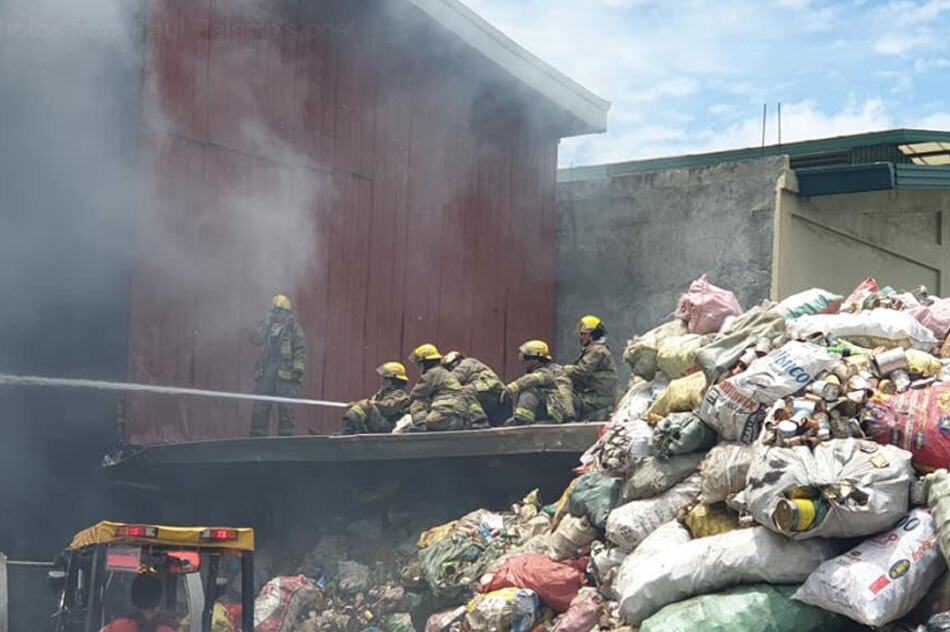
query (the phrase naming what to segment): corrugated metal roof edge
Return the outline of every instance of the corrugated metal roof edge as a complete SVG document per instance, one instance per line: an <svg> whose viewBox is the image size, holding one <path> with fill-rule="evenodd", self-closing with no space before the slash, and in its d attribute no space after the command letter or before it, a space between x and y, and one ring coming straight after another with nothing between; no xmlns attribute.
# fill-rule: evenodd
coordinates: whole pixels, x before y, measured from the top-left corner
<svg viewBox="0 0 950 632"><path fill-rule="evenodd" d="M891 144L902 144L933 141L950 143L950 132L944 131L900 128L896 129L782 144L679 156L564 168L558 170L558 182L605 178L644 172L671 169L700 167L726 162L734 162L772 156L783 155L797 156L845 150L860 147Z"/></svg>
<svg viewBox="0 0 950 632"><path fill-rule="evenodd" d="M515 78L547 98L573 116L580 124L578 130L571 132L577 135L604 132L607 126L607 113L610 108L610 102L596 95L525 49L458 0L407 0L412 4Z"/></svg>

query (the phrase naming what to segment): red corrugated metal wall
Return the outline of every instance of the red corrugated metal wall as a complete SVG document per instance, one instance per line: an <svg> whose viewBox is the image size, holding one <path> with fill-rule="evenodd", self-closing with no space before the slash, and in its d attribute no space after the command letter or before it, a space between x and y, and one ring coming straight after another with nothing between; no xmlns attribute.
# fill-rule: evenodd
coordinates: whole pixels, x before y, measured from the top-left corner
<svg viewBox="0 0 950 632"><path fill-rule="evenodd" d="M529 115L474 124L475 80L451 61L469 53L447 47L444 55L432 53L433 39L451 37L430 27L426 55L405 48L423 40L391 12L397 1L322 0L151 0L149 14L144 142L145 164L152 179L149 212L138 233L138 263L132 280L131 381L251 393L255 349L247 340L276 290L291 293L310 346L303 397L347 401L374 391L377 380L373 370L383 360L403 359L415 345L427 340L480 357L511 378L519 373L515 347L529 337L553 338L554 319L556 138L531 122ZM128 438L144 443L245 436L249 425L249 404L148 395L130 400ZM341 425L339 409L298 408L298 433L333 431Z"/></svg>

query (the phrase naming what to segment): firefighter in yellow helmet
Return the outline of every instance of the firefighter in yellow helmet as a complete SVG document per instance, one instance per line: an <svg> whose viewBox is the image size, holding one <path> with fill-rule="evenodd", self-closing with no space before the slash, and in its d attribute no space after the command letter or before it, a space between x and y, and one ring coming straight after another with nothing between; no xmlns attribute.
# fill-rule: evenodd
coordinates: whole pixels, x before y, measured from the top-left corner
<svg viewBox="0 0 950 632"><path fill-rule="evenodd" d="M548 345L542 340L530 340L519 346L519 358L525 366L526 374L506 386L503 397L512 401L513 407L513 416L503 424L509 426L528 425L541 422L556 423L564 423L574 420L574 413L571 395L571 383L560 366L552 361Z"/></svg>
<svg viewBox="0 0 950 632"><path fill-rule="evenodd" d="M426 343L419 346L409 355L409 360L420 367L421 377L410 392L410 406L409 411L412 416L414 431L434 431L458 430L487 426L487 419L484 411L473 396L466 393L456 377L440 363L442 357L435 345Z"/></svg>
<svg viewBox="0 0 950 632"><path fill-rule="evenodd" d="M450 351L443 356L441 362L444 367L453 373L462 385L464 390L478 401L485 413L491 426L500 426L510 414L510 407L499 399L505 386L495 371L487 365L476 358L468 357L457 351Z"/></svg>
<svg viewBox="0 0 950 632"><path fill-rule="evenodd" d="M609 419L615 405L618 379L616 365L612 354L606 343L606 329L604 323L596 316L589 315L580 318L576 330L583 350L575 364L564 366L564 371L571 379L573 386L574 407L577 419L584 421L603 421Z"/></svg>
<svg viewBox="0 0 950 632"><path fill-rule="evenodd" d="M406 388L408 381L405 366L398 362L387 362L376 369L377 374L382 378L382 386L373 396L355 403L343 416L343 434L388 433L392 431L397 421L408 411L409 397Z"/></svg>
<svg viewBox="0 0 950 632"><path fill-rule="evenodd" d="M255 394L295 398L300 394L306 361L307 350L305 336L300 326L295 322L292 303L285 294L278 294L273 298L271 311L267 318L260 323L258 329L251 338L252 343L261 348L255 368ZM252 415L251 436L267 436L272 402L259 401L255 403ZM277 403L279 436L290 436L294 434L294 416L288 404Z"/></svg>

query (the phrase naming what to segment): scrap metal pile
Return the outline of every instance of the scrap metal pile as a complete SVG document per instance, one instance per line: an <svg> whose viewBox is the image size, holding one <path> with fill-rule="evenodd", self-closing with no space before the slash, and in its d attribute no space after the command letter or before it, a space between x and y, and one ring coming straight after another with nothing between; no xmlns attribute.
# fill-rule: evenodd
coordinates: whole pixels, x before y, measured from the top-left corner
<svg viewBox="0 0 950 632"><path fill-rule="evenodd" d="M505 512L479 510L423 533L395 572L374 587L367 568L356 590L328 592L317 581L299 576L315 597L283 619L285 627L257 627L266 630L512 631L550 630L554 632L720 630L803 632L814 630L950 630L950 582L946 573L950 547L950 474L950 411L950 299L931 298L922 287L910 293L880 287L870 278L846 298L817 288L743 312L733 294L699 278L679 301L674 320L630 341L623 356L634 374L629 388L597 442L583 456L576 477L557 502L543 506L535 491ZM259 601L257 615L262 624L274 609Z"/></svg>

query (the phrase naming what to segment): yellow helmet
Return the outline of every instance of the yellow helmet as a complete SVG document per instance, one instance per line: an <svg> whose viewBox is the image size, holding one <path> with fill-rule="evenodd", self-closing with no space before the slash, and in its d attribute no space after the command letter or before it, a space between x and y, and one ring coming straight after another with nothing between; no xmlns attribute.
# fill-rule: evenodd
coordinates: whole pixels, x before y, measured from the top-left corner
<svg viewBox="0 0 950 632"><path fill-rule="evenodd" d="M278 294L273 297L272 304L272 309L283 309L288 311L292 311L292 303L289 297L283 294Z"/></svg>
<svg viewBox="0 0 950 632"><path fill-rule="evenodd" d="M377 368L376 371L382 378L396 379L404 381L408 381L408 379L405 366L400 362L390 361L392 362L387 362Z"/></svg>
<svg viewBox="0 0 950 632"><path fill-rule="evenodd" d="M447 353L442 357L441 362L442 365L447 367L464 358L461 353L454 350Z"/></svg>
<svg viewBox="0 0 950 632"><path fill-rule="evenodd" d="M435 345L426 343L419 346L410 354L409 359L412 362L419 364L427 360L440 360L442 357Z"/></svg>
<svg viewBox="0 0 950 632"><path fill-rule="evenodd" d="M552 360L550 353L549 348L546 342L539 340L529 340L521 345L519 348L519 353L525 357L536 357L548 360Z"/></svg>
<svg viewBox="0 0 950 632"><path fill-rule="evenodd" d="M576 333L591 333L596 330L606 331L605 327L601 319L592 315L586 315L581 318L577 324Z"/></svg>

